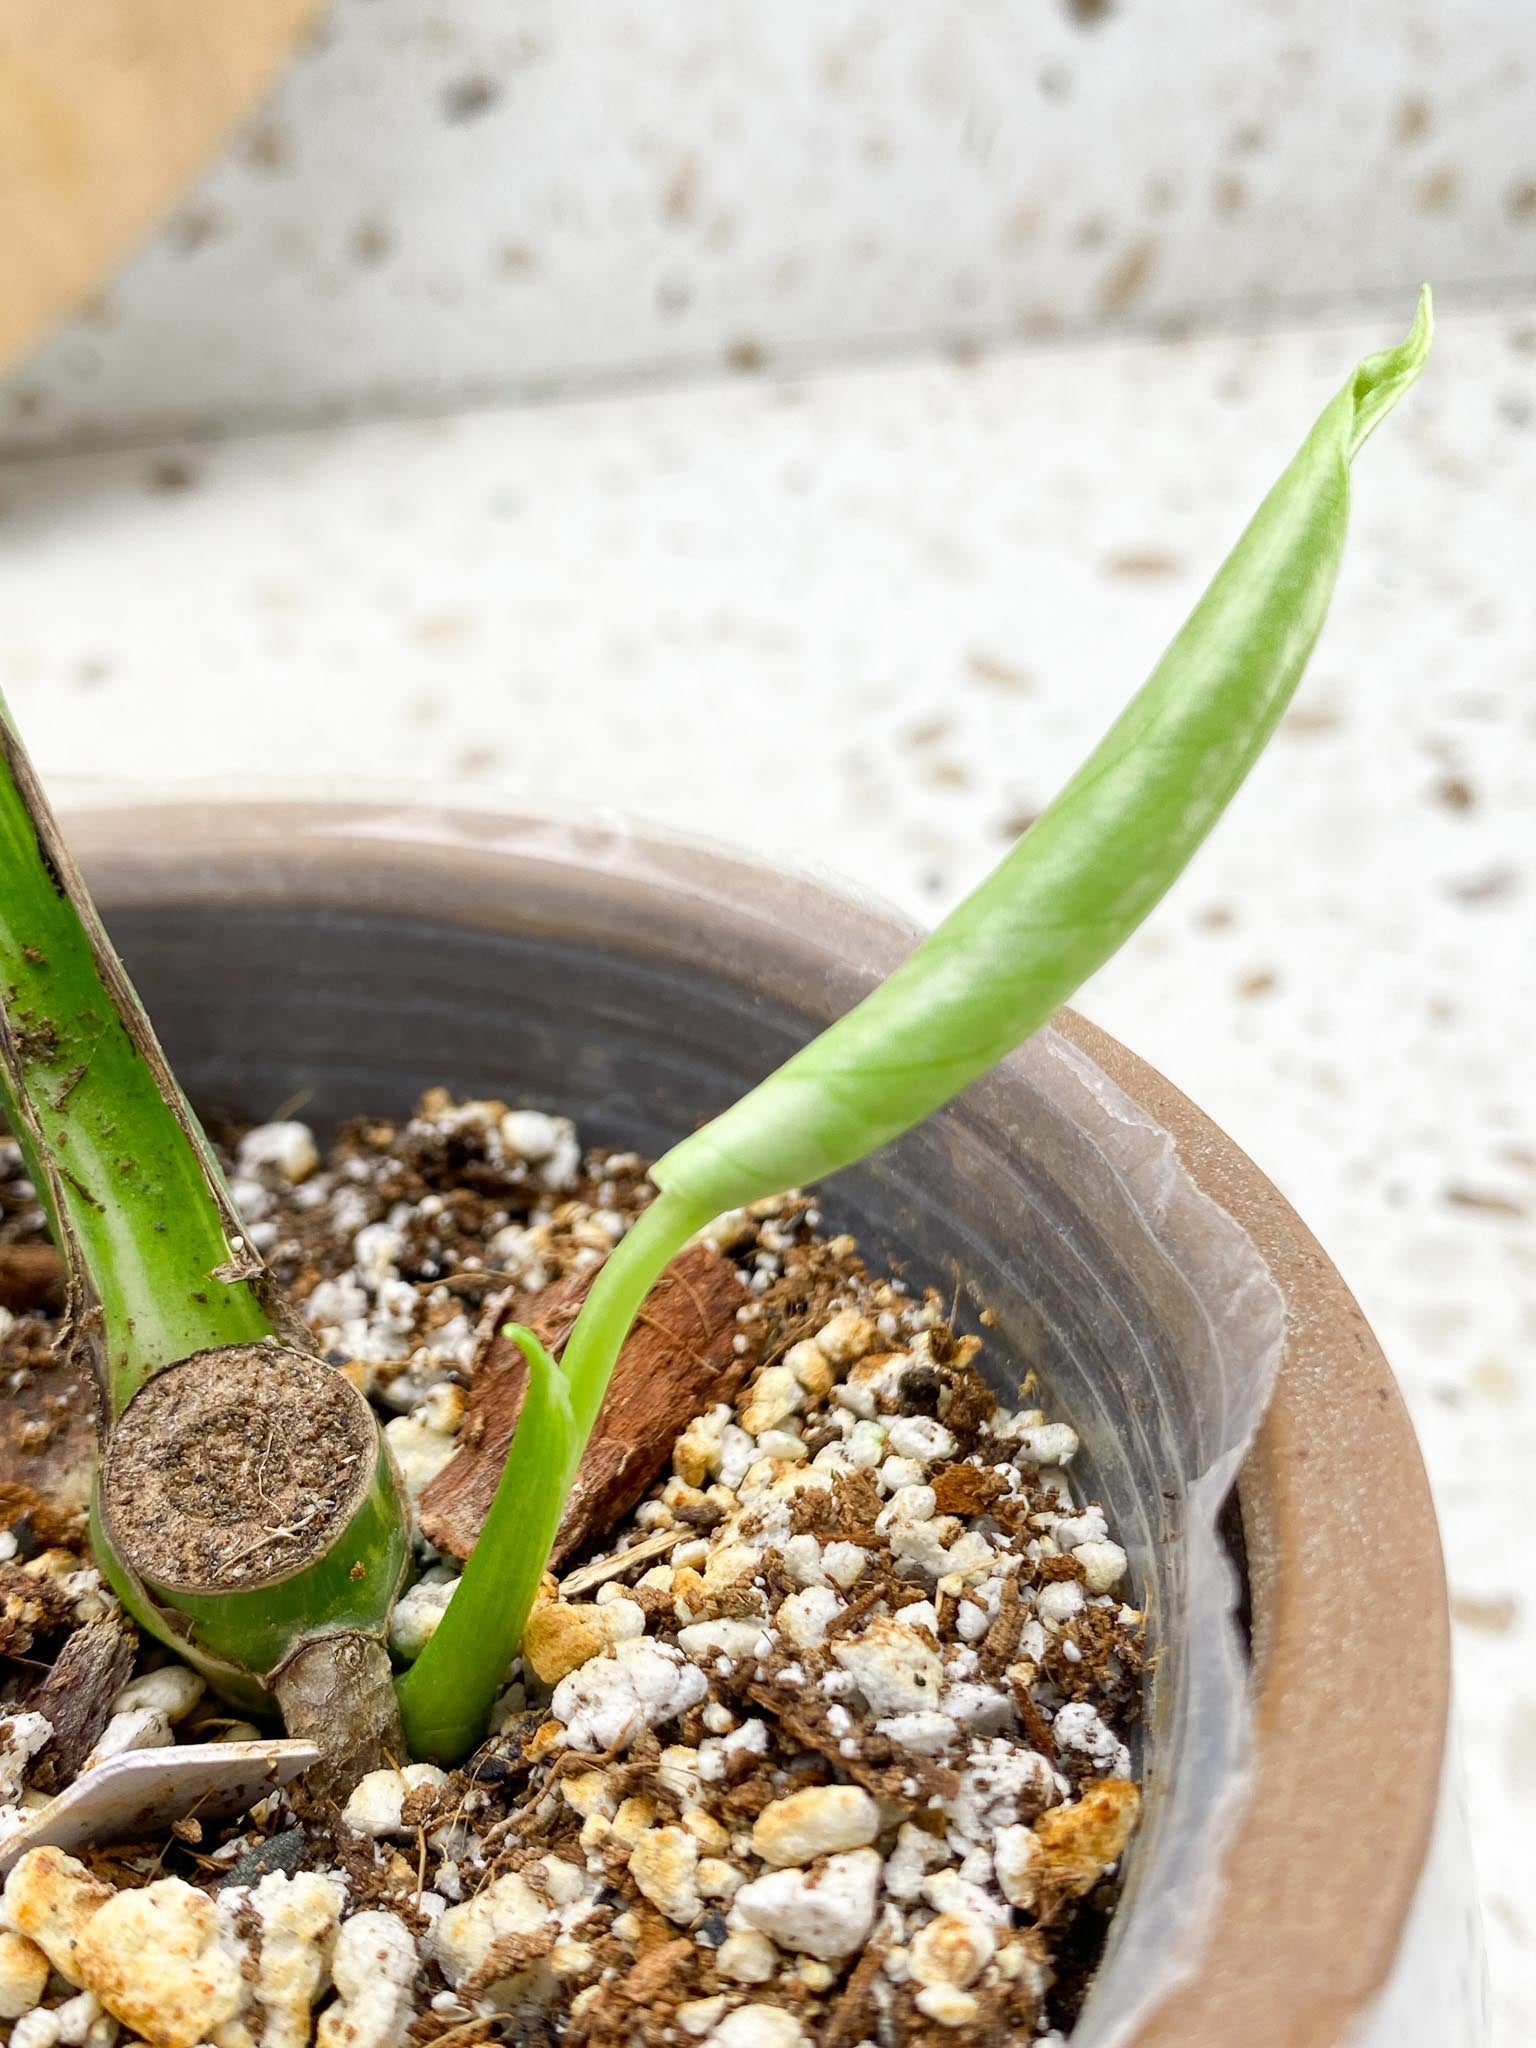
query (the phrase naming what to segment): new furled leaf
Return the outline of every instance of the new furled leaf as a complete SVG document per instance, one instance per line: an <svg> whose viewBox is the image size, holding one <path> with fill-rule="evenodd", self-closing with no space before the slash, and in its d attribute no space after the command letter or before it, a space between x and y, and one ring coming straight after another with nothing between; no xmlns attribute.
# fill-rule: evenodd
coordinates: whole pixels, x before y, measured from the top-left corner
<svg viewBox="0 0 1536 2048"><path fill-rule="evenodd" d="M996 869L877 990L744 1098L667 1154L652 1170L657 1185L714 1213L826 1176L898 1136L985 1072L1045 1022L1139 925L1183 869L1247 775L1289 703L1323 622L1343 550L1348 513L1350 459L1421 368L1432 337L1427 289L1411 332L1400 347L1365 360L1321 417L1148 680L1077 774Z"/></svg>
<svg viewBox="0 0 1536 2048"><path fill-rule="evenodd" d="M1362 362L1324 412L1143 688L1075 777L1002 863L876 991L745 1097L668 1153L652 1171L661 1194L603 1267L567 1343L563 1365L570 1415L525 1408L490 1516L451 1607L401 1689L407 1730L415 1750L454 1759L473 1745L519 1640L572 1478L631 1322L667 1262L715 1214L823 1177L870 1154L943 1105L1040 1027L1137 927L1186 865L1263 749L1291 697L1322 625L1342 554L1349 503L1349 462L1417 374L1429 350L1433 316L1427 287L1404 343Z"/></svg>

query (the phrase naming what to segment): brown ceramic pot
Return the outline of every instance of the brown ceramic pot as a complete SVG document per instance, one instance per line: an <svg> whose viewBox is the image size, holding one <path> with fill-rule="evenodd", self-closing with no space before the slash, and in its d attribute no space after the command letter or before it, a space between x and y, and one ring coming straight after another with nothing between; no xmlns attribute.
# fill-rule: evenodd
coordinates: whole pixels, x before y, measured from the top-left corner
<svg viewBox="0 0 1536 2048"><path fill-rule="evenodd" d="M299 805L88 812L71 826L89 879L189 1090L204 1108L262 1117L300 1099L318 1121L363 1110L401 1110L430 1081L571 1109L597 1139L658 1150L861 994L911 943L901 922L831 890L730 856L588 823ZM1061 1032L1173 1139L1188 1175L1249 1234L1284 1297L1285 1347L1273 1400L1238 1485L1252 1628L1253 1768L1191 1975L1123 2036L1140 2048L1401 2048L1481 2041L1475 1909L1469 1912L1456 1816L1444 1804L1450 1674L1446 1598L1434 1515L1416 1441L1393 1377L1345 1284L1292 1211L1251 1163L1165 1080L1079 1017L1066 1016ZM1037 1117L1012 1062L939 1119L828 1191L832 1208L876 1244L960 1277L991 1305L1083 1429L1096 1481L1146 1573L1177 1708L1179 1587L1161 1577L1178 1533L1127 1492L1177 1491L1158 1467L1157 1384L1131 1399L1113 1355L1094 1364L1093 1315L1054 1301L1051 1270L1021 1265L1011 1201L1033 1201ZM1095 1275L1095 1216L1086 1212L1050 1227L1081 1254L1094 1300L1114 1296L1125 1277ZM1179 1715L1152 1715L1152 1785L1179 1783ZM1177 1377L1176 1346L1158 1370Z"/></svg>

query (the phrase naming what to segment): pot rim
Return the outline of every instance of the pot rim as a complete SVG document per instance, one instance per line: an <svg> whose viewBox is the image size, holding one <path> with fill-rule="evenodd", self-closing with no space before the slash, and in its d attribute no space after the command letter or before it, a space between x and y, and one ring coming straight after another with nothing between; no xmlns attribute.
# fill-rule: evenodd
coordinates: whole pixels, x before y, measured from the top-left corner
<svg viewBox="0 0 1536 2048"><path fill-rule="evenodd" d="M1426 1858L1439 1801L1450 1703L1450 1622L1437 1527L1420 1450L1398 1387L1356 1302L1312 1235L1250 1160L1167 1080L1084 1018L1064 1011L1055 1026L1172 1135L1189 1175L1254 1241L1286 1298L1286 1341L1274 1397L1238 1482L1253 1615L1255 1717L1251 1783L1227 1845L1217 1906L1200 1942L1195 1971L1133 2033L1131 2048L1340 2048L1390 1977ZM657 894L729 901L766 932L814 924L860 968L882 974L910 948L915 930L887 907L820 874L790 873L745 854L617 819L296 799L215 806L197 802L91 807L71 818L71 837L103 908L263 901L381 911L493 928L508 923L508 869L536 865L550 901L589 895L593 878L605 880L613 943L635 946Z"/></svg>

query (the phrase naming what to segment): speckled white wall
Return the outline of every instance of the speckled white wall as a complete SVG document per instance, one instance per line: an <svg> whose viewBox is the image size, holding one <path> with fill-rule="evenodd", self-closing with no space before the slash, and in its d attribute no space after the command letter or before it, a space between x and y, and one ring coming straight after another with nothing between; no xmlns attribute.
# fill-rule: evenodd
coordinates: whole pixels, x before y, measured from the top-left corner
<svg viewBox="0 0 1536 2048"><path fill-rule="evenodd" d="M0 440L25 445L463 402L727 364L792 363L934 342L964 348L1069 328L1261 317L1406 290L1427 274L1452 294L1516 289L1536 275L1536 30L1528 7L1505 0L922 0L781 0L776 6L699 6L696 0L337 0L316 40L233 150L91 310L0 391Z"/></svg>

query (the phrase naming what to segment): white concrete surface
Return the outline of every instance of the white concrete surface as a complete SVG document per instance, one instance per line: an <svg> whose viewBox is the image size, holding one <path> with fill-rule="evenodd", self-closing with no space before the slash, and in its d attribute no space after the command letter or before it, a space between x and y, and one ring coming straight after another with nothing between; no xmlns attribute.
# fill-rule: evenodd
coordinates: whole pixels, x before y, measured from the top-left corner
<svg viewBox="0 0 1536 2048"><path fill-rule="evenodd" d="M0 391L0 442L34 445L226 424L290 422L329 408L439 407L767 358L796 366L929 344L992 345L1052 331L1260 317L1402 295L1427 274L1452 298L1524 290L1536 264L1536 56L1529 8L1513 0L984 0L785 0L756 8L655 0L335 0L317 38L234 148L90 310Z"/></svg>
<svg viewBox="0 0 1536 2048"><path fill-rule="evenodd" d="M0 677L55 789L331 784L604 804L839 868L931 917L987 868L1136 682L1354 354L1396 335L1408 300L1387 320L1252 339L1102 346L577 404L12 464L0 471ZM1536 1917L1528 1878L1536 1805L1536 1387L1536 1101L1528 1057L1536 984L1536 608L1529 564L1536 503L1536 304L1529 311L1446 318L1427 378L1360 463L1354 536L1331 622L1302 695L1233 815L1139 941L1090 990L1084 1007L1172 1075L1242 1141L1303 1210L1357 1289L1408 1390L1443 1513L1457 1617L1463 1709L1502 2048L1536 2040Z"/></svg>

